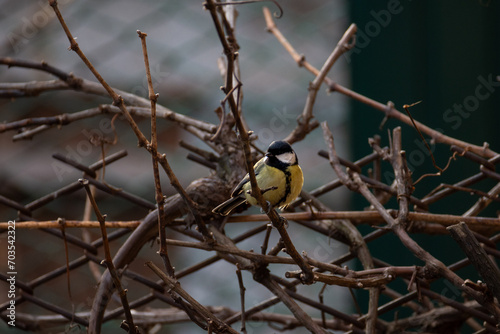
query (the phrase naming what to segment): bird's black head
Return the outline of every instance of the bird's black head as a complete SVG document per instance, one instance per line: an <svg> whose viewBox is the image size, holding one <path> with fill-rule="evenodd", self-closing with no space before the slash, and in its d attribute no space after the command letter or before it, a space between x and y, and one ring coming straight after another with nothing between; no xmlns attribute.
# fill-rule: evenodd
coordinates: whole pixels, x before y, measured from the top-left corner
<svg viewBox="0 0 500 334"><path fill-rule="evenodd" d="M269 146L267 152L272 154L276 156L281 154L284 153L289 153L293 152L293 150L289 144L287 142L283 141L273 141Z"/></svg>
<svg viewBox="0 0 500 334"><path fill-rule="evenodd" d="M294 165L298 163L297 157L291 146L287 142L283 141L273 141L268 148L266 155L270 164L273 165Z"/></svg>

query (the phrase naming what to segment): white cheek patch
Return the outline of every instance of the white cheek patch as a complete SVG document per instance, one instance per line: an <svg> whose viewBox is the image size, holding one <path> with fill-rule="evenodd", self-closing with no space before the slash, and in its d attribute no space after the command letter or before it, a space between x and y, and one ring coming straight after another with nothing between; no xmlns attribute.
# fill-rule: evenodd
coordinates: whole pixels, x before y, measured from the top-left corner
<svg viewBox="0 0 500 334"><path fill-rule="evenodd" d="M286 163L292 165L296 163L296 158L295 154L291 152L287 152L287 153L280 154L276 156L277 159L284 163Z"/></svg>

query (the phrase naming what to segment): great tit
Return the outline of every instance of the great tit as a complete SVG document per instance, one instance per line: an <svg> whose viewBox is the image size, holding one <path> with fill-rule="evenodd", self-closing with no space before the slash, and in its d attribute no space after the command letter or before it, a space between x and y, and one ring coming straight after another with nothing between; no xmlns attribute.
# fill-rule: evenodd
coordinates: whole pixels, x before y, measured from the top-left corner
<svg viewBox="0 0 500 334"><path fill-rule="evenodd" d="M270 145L264 157L257 162L253 167L255 172L257 184L261 191L264 199L268 202L271 207L278 207L282 210L295 199L300 194L303 184L303 174L298 162L297 155L286 141L273 141ZM252 205L258 205L257 201L251 194L251 185L248 173L234 189L230 198L212 210L213 212L226 217L233 210L239 206L248 203Z"/></svg>

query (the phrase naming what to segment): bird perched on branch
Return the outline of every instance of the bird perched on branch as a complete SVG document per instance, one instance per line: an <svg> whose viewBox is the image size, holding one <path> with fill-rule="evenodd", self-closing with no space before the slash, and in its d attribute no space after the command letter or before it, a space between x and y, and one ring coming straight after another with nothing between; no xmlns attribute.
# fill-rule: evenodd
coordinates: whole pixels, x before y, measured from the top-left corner
<svg viewBox="0 0 500 334"><path fill-rule="evenodd" d="M298 162L297 156L290 145L284 141L275 141L270 144L264 157L253 166L255 173L258 187L260 188L263 197L271 207L278 207L282 210L295 199L300 194L303 184L303 174ZM232 193L230 198L212 210L215 213L225 216L231 213L235 208L247 203L254 205L258 204L256 198L251 195L251 183L248 173L235 188Z"/></svg>

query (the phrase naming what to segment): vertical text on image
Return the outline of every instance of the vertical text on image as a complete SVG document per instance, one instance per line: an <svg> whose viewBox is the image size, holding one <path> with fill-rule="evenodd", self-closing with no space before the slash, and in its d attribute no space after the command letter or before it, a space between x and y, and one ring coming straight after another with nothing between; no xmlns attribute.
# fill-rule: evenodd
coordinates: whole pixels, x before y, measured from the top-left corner
<svg viewBox="0 0 500 334"><path fill-rule="evenodd" d="M13 221L8 221L7 250L7 282L9 286L7 293L7 296L9 300L9 305L7 308L7 318L9 318L8 325L14 327L15 327L15 322L16 314L15 310L16 306L16 277L17 273L16 268L16 250L15 243L16 241L15 220Z"/></svg>

